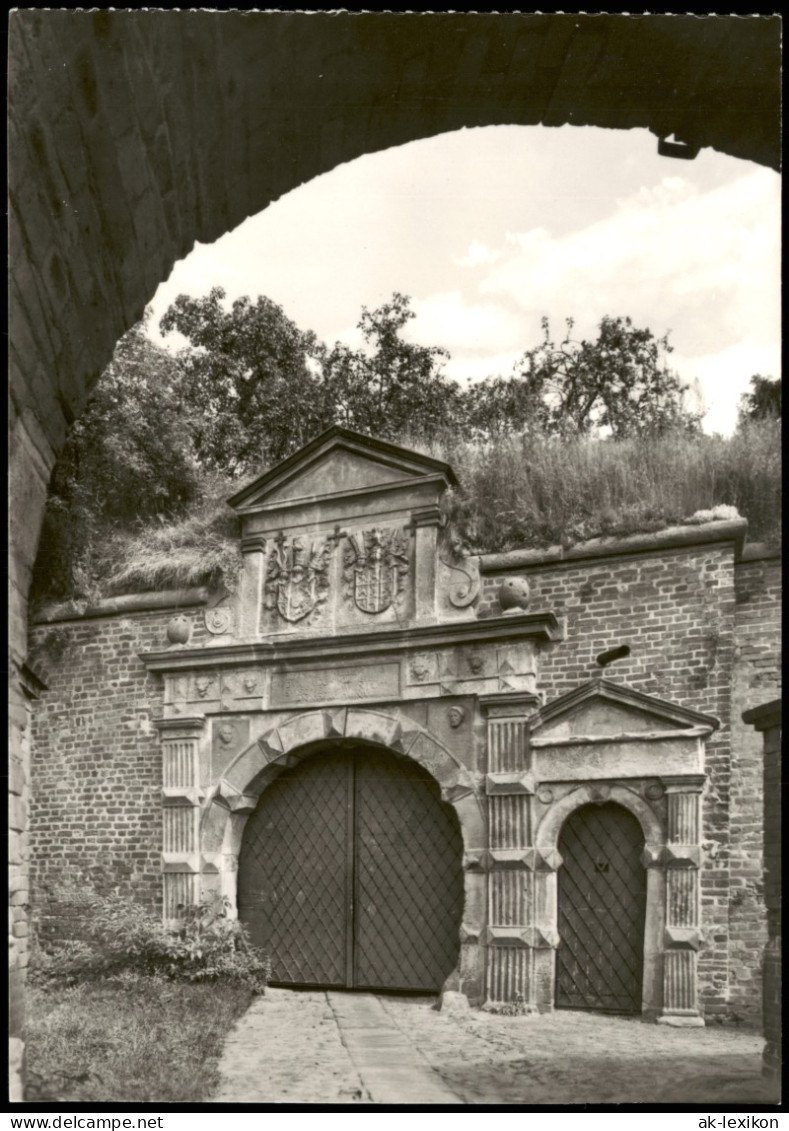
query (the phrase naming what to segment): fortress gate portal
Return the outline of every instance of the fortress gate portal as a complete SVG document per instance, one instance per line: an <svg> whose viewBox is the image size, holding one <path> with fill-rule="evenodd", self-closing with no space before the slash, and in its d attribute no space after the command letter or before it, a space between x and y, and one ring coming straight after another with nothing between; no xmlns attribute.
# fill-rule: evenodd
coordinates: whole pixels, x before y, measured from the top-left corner
<svg viewBox="0 0 789 1131"><path fill-rule="evenodd" d="M142 658L166 683L161 721L164 915L169 920L209 890L225 893L272 955L277 979L289 983L456 990L475 1003L523 1000L528 1007L626 1008L674 1024L700 1024L696 984L699 921L700 803L704 782L704 740L718 724L709 717L598 677L544 706L538 686L539 654L561 635L551 610L530 611L525 582L501 583L498 615L477 616L479 578L475 559L453 562L441 545L440 495L455 481L452 468L433 459L335 427L229 500L242 519L244 566L238 590L205 609L209 644L178 643ZM607 985L611 946L626 953L630 969L624 989ZM608 917L594 909L610 902Z"/></svg>

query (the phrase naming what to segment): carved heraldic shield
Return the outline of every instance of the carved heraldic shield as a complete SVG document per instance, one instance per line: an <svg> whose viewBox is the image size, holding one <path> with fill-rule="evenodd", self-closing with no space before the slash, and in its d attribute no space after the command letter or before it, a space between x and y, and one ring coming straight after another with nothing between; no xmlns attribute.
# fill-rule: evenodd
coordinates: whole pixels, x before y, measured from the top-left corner
<svg viewBox="0 0 789 1131"><path fill-rule="evenodd" d="M346 596L353 600L358 608L365 613L378 614L389 608L402 593L405 579L408 572L408 538L403 530L374 528L370 530L355 533L348 536L349 545L345 554L345 566Z"/></svg>
<svg viewBox="0 0 789 1131"><path fill-rule="evenodd" d="M295 537L289 541L281 532L276 541L276 547L268 563L266 607L270 609L276 608L285 621L293 623L303 619L327 599L329 586L328 570L330 547L326 542L320 543L313 541L308 547L300 537Z"/></svg>

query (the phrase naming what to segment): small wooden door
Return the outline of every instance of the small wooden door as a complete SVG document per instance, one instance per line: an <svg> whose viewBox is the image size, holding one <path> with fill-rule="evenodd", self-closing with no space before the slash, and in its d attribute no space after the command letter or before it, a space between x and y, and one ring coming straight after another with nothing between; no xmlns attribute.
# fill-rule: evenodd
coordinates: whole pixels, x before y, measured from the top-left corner
<svg viewBox="0 0 789 1131"><path fill-rule="evenodd" d="M609 803L579 807L564 823L558 846L563 862L558 874L558 926L560 941L557 956L556 1007L634 1014L641 1011L645 909L646 905L646 874L641 858L645 840L638 820L622 806Z"/></svg>
<svg viewBox="0 0 789 1131"><path fill-rule="evenodd" d="M418 764L370 747L320 753L282 775L265 791L245 830L239 867L238 896L240 918L249 926L253 940L270 953L274 983L378 989L438 990L457 962L463 901L462 840L455 811L441 801L438 785Z"/></svg>

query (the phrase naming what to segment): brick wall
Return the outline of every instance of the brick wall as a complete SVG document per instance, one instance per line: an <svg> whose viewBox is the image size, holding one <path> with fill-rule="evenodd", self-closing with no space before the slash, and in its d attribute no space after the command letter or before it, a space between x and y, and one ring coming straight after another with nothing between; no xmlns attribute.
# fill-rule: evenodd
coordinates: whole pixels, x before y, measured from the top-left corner
<svg viewBox="0 0 789 1131"><path fill-rule="evenodd" d="M777 698L748 709L743 715L743 723L756 729L763 743L764 833L764 893L767 912L767 942L765 946L761 987L763 1002L763 1031L766 1043L763 1052L763 1073L767 1077L780 1082L782 1067L782 1001L781 832L781 799L782 782L781 749L782 701Z"/></svg>
<svg viewBox="0 0 789 1131"><path fill-rule="evenodd" d="M638 689L720 718L722 725L707 744L708 783L704 800L704 839L709 843L701 878L705 940L698 965L704 1006L707 1015L758 1022L760 951L765 934L761 884L761 744L748 727L733 724L732 687L754 680L747 692L763 700L765 672L778 672L778 593L776 561L734 563L734 543L728 542L502 570L485 576L479 616L498 612L497 592L502 576L518 572L529 578L532 610L549 609L564 620L564 637L542 655L540 685L548 701L586 681L596 669L595 655L617 644L629 643L632 654L609 669L609 675ZM133 893L152 908L160 903L160 753L151 720L162 713L161 688L138 659L138 652L164 647L170 611L162 610L35 626L30 638L37 665L48 686L35 708L32 824L33 902L45 922L66 909L76 914L78 893L87 885ZM206 637L199 611L191 611L195 644Z"/></svg>
<svg viewBox="0 0 789 1131"><path fill-rule="evenodd" d="M777 725L771 727L764 733L764 814L765 896L768 918L768 941L764 954L763 981L763 1030L766 1042L763 1058L765 1073L770 1076L780 1077L782 1062L782 1019L781 852L781 729L779 720Z"/></svg>
<svg viewBox="0 0 789 1131"><path fill-rule="evenodd" d="M86 893L120 891L159 911L161 904L161 759L159 739L151 720L163 714L161 681L147 673L138 653L167 646L166 625L173 612L164 610L35 626L31 632L31 654L47 686L36 705L32 734L34 747L30 836L32 906L43 930L62 929L64 918L78 919ZM194 640L200 640L199 615L188 613L196 627Z"/></svg>
<svg viewBox="0 0 789 1131"><path fill-rule="evenodd" d="M730 909L730 993L733 1007L748 1017L758 1015L760 999L760 971L754 966L753 955L761 952L767 938L762 869L763 840L762 735L742 721L742 712L781 695L781 559L774 556L751 557L747 556L737 564L735 578L735 620L736 642L732 679L732 700L731 715L732 747L731 834L739 849L738 858L732 861Z"/></svg>

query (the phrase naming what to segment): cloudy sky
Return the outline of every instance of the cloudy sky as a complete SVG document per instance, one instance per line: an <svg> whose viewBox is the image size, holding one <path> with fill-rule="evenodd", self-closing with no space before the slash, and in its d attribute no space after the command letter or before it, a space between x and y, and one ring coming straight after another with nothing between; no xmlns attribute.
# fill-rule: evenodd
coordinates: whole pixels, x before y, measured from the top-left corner
<svg viewBox="0 0 789 1131"><path fill-rule="evenodd" d="M735 424L737 400L752 374L780 375L780 178L770 170L704 149L693 162L658 157L656 139L647 132L565 128L496 127L459 131L364 157L307 183L211 246L198 245L159 288L153 304L157 320L178 293L202 294L221 284L230 297L263 294L276 301L297 324L331 343L337 339L360 345L356 326L363 304L373 309L397 290L412 296L416 317L407 331L414 341L448 348L452 359L445 372L461 381L510 372L517 357L541 340L540 319L546 314L559 335L568 316L574 318L576 334L590 336L603 315L627 315L659 336L670 330L671 363L684 379L702 389L708 431L729 432Z"/></svg>

